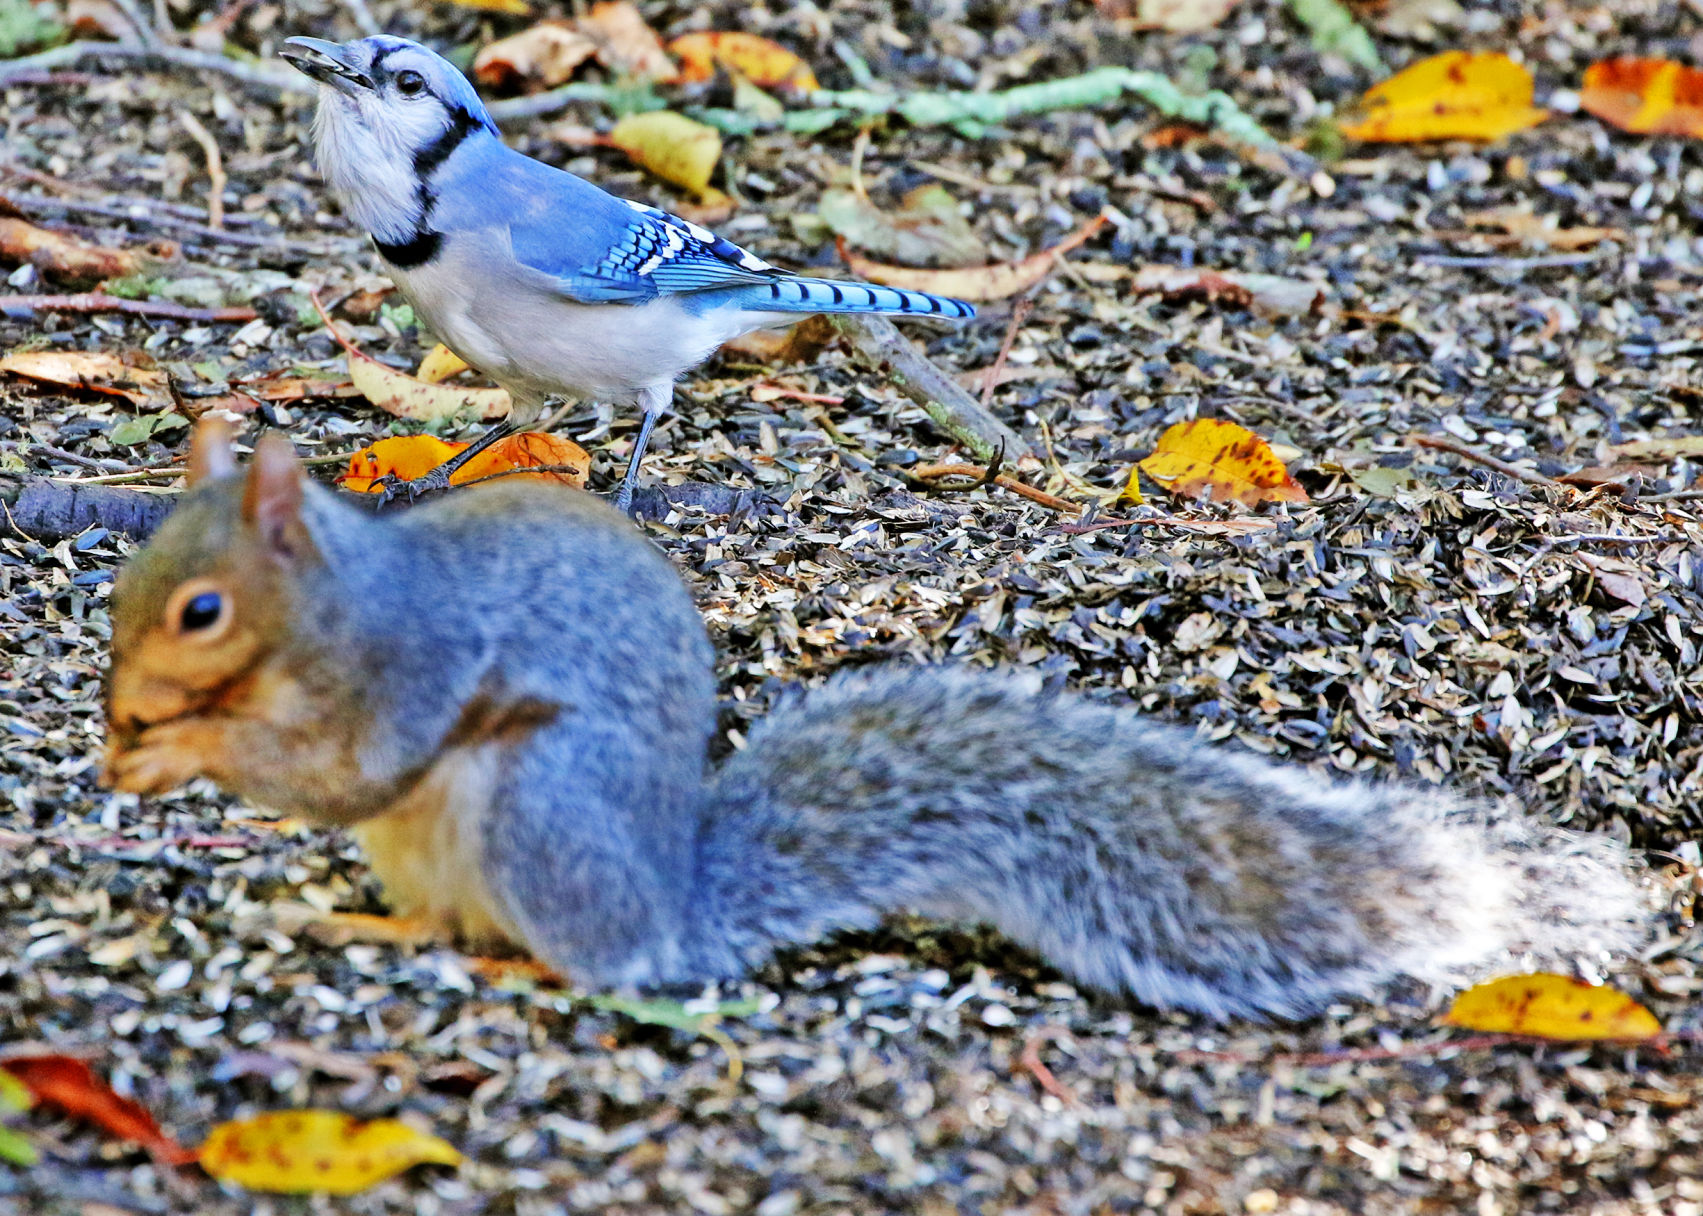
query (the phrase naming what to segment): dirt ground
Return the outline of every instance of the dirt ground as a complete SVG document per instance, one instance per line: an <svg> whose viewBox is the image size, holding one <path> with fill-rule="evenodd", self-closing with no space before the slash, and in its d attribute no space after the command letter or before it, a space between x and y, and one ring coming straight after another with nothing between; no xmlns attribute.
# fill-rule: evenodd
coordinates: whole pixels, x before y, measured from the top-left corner
<svg viewBox="0 0 1703 1216"><path fill-rule="evenodd" d="M921 411L839 348L791 368L727 357L686 378L645 476L757 489L767 498L732 517L687 509L649 529L689 580L719 645L726 731L744 731L782 685L851 664L924 659L1016 663L1227 742L1329 771L1441 783L1652 850L1653 946L1612 973L1675 1030L1697 1027L1703 940L1690 917L1703 779L1702 573L1696 456L1660 452L1607 489L1553 480L1618 458L1612 445L1696 436L1703 393L1703 153L1694 142L1620 135L1567 105L1588 62L1615 53L1698 58L1703 32L1695 5L1648 2L1363 7L1390 64L1455 46L1508 50L1530 64L1557 117L1493 146L1334 147L1316 131L1372 77L1314 49L1283 3L1247 0L1218 28L1193 36L1135 33L1071 2L745 6L644 4L659 31L742 27L794 45L829 87L849 87L840 41L895 90L989 88L1124 63L1227 92L1274 133L1322 154L1315 174L1209 140L1157 137L1166 122L1135 103L1029 117L976 137L891 124L872 129L860 173L878 205L935 181L959 199L993 261L1048 247L1109 204L1119 215L1045 283L1017 328L993 409L1047 455L1025 479L1076 501L1117 488L1167 425L1194 416L1233 419L1288 446L1310 504L1261 508L1254 532L1230 509L1149 498L1168 521L1071 532L1072 517L996 488L926 493L908 471L955 456ZM97 787L106 594L131 541L102 529L46 541L0 527L0 1036L82 1051L188 1144L222 1118L306 1104L418 1120L468 1155L462 1170L422 1169L342 1201L249 1197L43 1114L20 1119L47 1157L29 1171L0 1166L0 1212L871 1213L1703 1213L1703 1111L1697 1052L1527 1045L1311 1064L1295 1054L1436 1042L1445 993L1404 993L1299 1026L1211 1025L1093 1000L993 937L908 924L784 958L747 986L765 1010L723 1026L744 1060L734 1081L722 1045L479 979L455 951L326 941L277 918L279 906L383 911L357 849L337 834L275 826L204 787L142 803ZM304 99L270 98L215 74L140 72L93 64L0 86L0 193L25 217L113 244L178 241L167 289L192 306L253 303L260 318L237 325L0 308L0 347L145 352L194 395L283 374L343 379L342 356L302 302L383 287L372 252L338 215L312 170ZM723 169L738 212L721 230L783 266L837 266L815 205L854 160L854 129L730 140ZM125 446L109 434L131 411L114 397L47 390L0 378L0 479L104 476L172 462L184 432ZM1150 263L1272 273L1318 285L1328 307L1301 317L1132 292L1124 269ZM515 146L669 210L687 201L610 150L556 137L611 120L590 104L505 131ZM354 397L269 405L255 416L313 454L340 454L387 432L388 419ZM236 16L229 39L263 56L291 33L351 38L361 7L257 2ZM527 24L440 4L373 5L384 29L467 49ZM1012 327L1009 300L958 332L923 335L931 358L954 375L988 369ZM1615 233L1578 249L1500 238L1480 215L1504 207ZM349 326L369 353L411 367L429 340L390 308ZM587 407L562 428L591 438L595 489L614 485L635 420L599 432ZM223 148L227 224L208 227L205 155L180 119L192 112ZM751 399L758 381L845 400ZM16 293L74 289L6 266ZM179 32L215 10L162 0ZM1412 434L1448 441L1470 455L1410 445ZM1144 515L1107 501L1099 519Z"/></svg>

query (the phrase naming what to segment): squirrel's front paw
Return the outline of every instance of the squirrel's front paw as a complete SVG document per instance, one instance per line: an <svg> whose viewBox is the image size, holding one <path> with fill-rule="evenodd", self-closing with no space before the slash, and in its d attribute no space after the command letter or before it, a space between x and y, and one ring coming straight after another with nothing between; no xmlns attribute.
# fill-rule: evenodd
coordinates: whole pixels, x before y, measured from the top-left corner
<svg viewBox="0 0 1703 1216"><path fill-rule="evenodd" d="M131 746L121 749L115 744L109 747L103 774L106 782L116 790L141 794L160 794L178 787L207 772L210 759L220 750L217 724L205 719L183 719L154 725L142 731Z"/></svg>

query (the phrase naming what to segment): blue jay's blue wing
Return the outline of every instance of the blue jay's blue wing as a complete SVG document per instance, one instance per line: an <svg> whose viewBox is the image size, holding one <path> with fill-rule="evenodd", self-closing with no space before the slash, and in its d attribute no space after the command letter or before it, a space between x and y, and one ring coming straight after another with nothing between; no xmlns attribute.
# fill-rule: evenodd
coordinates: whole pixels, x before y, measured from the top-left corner
<svg viewBox="0 0 1703 1216"><path fill-rule="evenodd" d="M969 305L920 292L801 277L772 265L709 230L655 208L620 199L571 174L529 159L493 140L453 166L464 177L461 191L444 191L437 213L450 228L505 225L516 260L549 278L563 296L581 303L641 304L666 296L692 297L689 303L698 309L727 308L757 312L874 312L961 318L975 315Z"/></svg>
<svg viewBox="0 0 1703 1216"><path fill-rule="evenodd" d="M558 279L565 294L578 300L640 303L664 295L693 293L764 282L787 274L706 229L642 204L618 200L622 224L605 226L602 246L594 260L583 260L585 250L563 248L559 223L514 225L510 231L516 256L525 264Z"/></svg>

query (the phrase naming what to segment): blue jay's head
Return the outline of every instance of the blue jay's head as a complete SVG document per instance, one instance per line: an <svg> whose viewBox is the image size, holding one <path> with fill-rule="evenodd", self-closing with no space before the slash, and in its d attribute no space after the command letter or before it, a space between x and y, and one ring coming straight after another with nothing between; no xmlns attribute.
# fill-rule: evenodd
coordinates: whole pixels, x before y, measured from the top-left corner
<svg viewBox="0 0 1703 1216"><path fill-rule="evenodd" d="M468 79L445 59L420 44L394 36L378 35L340 44L308 37L288 38L279 54L321 85L314 133L319 167L353 219L380 241L404 242L422 231L433 199L432 179L441 166L465 144L498 137L498 131Z"/></svg>

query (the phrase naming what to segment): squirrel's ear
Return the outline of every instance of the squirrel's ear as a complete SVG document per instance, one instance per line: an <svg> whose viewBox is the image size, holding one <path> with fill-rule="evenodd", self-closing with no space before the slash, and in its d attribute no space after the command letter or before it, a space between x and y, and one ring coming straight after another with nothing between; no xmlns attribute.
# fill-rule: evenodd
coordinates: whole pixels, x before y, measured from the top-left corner
<svg viewBox="0 0 1703 1216"><path fill-rule="evenodd" d="M303 473L290 441L281 433L269 430L257 442L248 469L242 509L244 519L256 527L267 546L279 556L287 557L301 555L309 544L300 513L303 496Z"/></svg>
<svg viewBox="0 0 1703 1216"><path fill-rule="evenodd" d="M192 485L234 474L237 469L233 445L233 429L228 422L221 418L205 417L198 423L193 433L188 463L188 482Z"/></svg>

